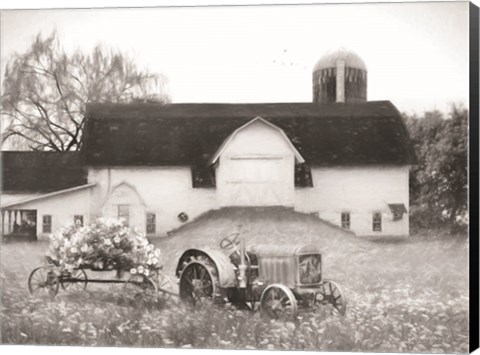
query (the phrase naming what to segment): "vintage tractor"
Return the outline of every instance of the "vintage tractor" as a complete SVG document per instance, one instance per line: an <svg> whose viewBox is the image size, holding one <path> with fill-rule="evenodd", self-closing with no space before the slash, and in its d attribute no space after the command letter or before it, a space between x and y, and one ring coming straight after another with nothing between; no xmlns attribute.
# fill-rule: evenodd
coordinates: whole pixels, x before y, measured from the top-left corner
<svg viewBox="0 0 480 355"><path fill-rule="evenodd" d="M237 232L222 239L219 248L203 248L189 249L182 254L177 265L176 274L179 279L179 290L181 299L193 305L204 303L220 304L229 302L239 308L255 310L259 307L262 313L276 319L295 318L299 307L313 307L320 304L331 305L335 311L343 315L346 310L346 299L341 289L335 282L322 279L322 254L315 245L259 245L246 247L244 239Z"/></svg>

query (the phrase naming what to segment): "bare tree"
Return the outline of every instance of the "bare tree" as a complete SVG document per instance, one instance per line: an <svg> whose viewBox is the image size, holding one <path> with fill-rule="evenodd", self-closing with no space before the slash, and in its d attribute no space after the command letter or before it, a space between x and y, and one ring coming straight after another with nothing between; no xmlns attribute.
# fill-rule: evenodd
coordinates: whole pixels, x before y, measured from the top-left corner
<svg viewBox="0 0 480 355"><path fill-rule="evenodd" d="M56 32L45 38L38 34L29 49L24 54L14 54L8 62L5 71L1 101L2 125L2 142L8 141L9 145L15 149L49 150L60 151L78 150L81 146L81 136L85 121L85 107L87 102L115 102L148 101L164 103L169 101L164 89L165 80L163 76L138 69L134 61L122 53L97 45L88 55L78 50L68 55L60 46Z"/></svg>

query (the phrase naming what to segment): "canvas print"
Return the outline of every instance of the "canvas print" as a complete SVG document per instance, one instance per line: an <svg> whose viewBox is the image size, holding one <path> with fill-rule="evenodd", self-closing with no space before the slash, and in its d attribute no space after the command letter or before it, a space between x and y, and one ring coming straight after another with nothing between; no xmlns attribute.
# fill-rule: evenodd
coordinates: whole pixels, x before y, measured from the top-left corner
<svg viewBox="0 0 480 355"><path fill-rule="evenodd" d="M471 9L469 2L433 3L184 7L24 10L1 11L2 131L1 172L1 343L8 344L183 348L252 349L417 353L464 353L469 351L468 125L469 109L469 17Z"/></svg>

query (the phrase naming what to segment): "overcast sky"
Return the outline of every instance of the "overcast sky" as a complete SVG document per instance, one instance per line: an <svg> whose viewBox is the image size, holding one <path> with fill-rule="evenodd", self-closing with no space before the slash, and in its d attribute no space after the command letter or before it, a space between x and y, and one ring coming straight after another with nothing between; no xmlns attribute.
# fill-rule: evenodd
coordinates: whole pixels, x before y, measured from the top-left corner
<svg viewBox="0 0 480 355"><path fill-rule="evenodd" d="M25 51L35 34L41 31L47 34L54 29L58 31L62 43L69 51L78 48L88 51L99 41L124 51L135 57L141 67L164 74L169 80L168 89L173 102L310 102L312 95L311 72L316 61L328 50L342 46L352 49L362 57L368 66L368 100L391 100L401 111L418 112L434 108L444 110L450 102L461 102L468 106L468 2L450 3L420 3L280 6L174 8L66 10L41 10L3 11L1 15L1 49L2 71L6 60L14 51Z"/></svg>

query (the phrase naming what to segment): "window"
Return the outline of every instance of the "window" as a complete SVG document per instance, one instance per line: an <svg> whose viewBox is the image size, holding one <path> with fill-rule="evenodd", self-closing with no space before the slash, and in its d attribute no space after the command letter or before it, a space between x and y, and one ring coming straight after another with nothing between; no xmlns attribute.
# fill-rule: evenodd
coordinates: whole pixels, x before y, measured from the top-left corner
<svg viewBox="0 0 480 355"><path fill-rule="evenodd" d="M345 229L350 229L350 213L348 212L342 212L341 215L341 227Z"/></svg>
<svg viewBox="0 0 480 355"><path fill-rule="evenodd" d="M75 215L74 218L74 224L76 225L83 226L84 221L83 216L84 215Z"/></svg>
<svg viewBox="0 0 480 355"><path fill-rule="evenodd" d="M155 234L156 230L156 215L153 213L147 213L146 228L146 233L149 234Z"/></svg>
<svg viewBox="0 0 480 355"><path fill-rule="evenodd" d="M121 204L119 205L118 206L118 218L122 220L123 220L125 226L129 227L129 205L125 204Z"/></svg>
<svg viewBox="0 0 480 355"><path fill-rule="evenodd" d="M372 225L372 230L375 231L382 231L382 217L381 213L377 212L375 212L374 214L373 212Z"/></svg>
<svg viewBox="0 0 480 355"><path fill-rule="evenodd" d="M52 231L52 216L50 215L43 215L42 220L42 232L45 233L51 233Z"/></svg>

